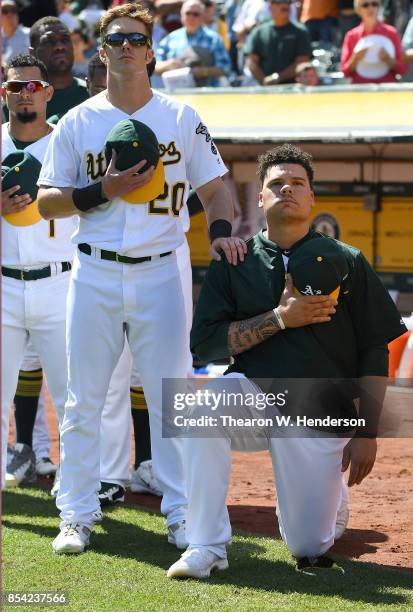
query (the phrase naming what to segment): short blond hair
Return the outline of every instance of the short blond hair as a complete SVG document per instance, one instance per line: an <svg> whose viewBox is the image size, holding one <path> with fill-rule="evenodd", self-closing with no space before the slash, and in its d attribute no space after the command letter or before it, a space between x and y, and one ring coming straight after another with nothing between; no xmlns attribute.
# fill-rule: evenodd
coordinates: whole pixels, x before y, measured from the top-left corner
<svg viewBox="0 0 413 612"><path fill-rule="evenodd" d="M99 22L99 28L102 41L111 22L119 18L126 17L133 19L145 25L149 36L152 40L153 22L153 18L148 9L144 8L139 4L131 3L127 3L110 9L104 13Z"/></svg>

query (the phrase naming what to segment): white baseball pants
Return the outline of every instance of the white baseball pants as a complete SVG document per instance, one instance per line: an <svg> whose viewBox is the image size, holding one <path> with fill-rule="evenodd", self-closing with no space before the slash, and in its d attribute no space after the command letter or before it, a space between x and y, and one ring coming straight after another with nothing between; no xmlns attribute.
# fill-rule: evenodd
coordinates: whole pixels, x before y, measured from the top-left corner
<svg viewBox="0 0 413 612"><path fill-rule="evenodd" d="M130 449L131 443L131 420L130 387L143 386L142 379L136 367L132 369L132 356L126 340L123 352L113 373L102 415L101 430L100 469L101 481L118 484L125 487L129 480ZM185 356L181 358L186 360L188 376L192 374L192 357L189 345L189 336L192 324L193 301L192 294L192 269L188 244L186 240L176 251L177 262L181 281L185 307L187 340Z"/></svg>
<svg viewBox="0 0 413 612"><path fill-rule="evenodd" d="M231 527L226 503L231 467L231 450L250 450L261 451L267 449L271 452L278 501L277 512L281 536L292 554L297 557L314 557L322 555L333 545L337 513L341 502L343 476L341 470L342 452L349 438L327 438L321 437L297 438L289 437L266 439L262 437L241 439L238 429L237 438L231 437L231 430L227 428L228 438L185 438L184 451L188 493L187 535L190 546L205 547L224 559L226 555L226 546L231 538ZM234 373L229 377L240 379L240 393L256 392L256 387L242 375Z"/></svg>
<svg viewBox="0 0 413 612"><path fill-rule="evenodd" d="M100 478L99 462L101 416L112 373L123 351L125 331L135 365L140 373L149 409L152 443L154 473L164 492L161 507L169 525L186 518L186 487L183 468L182 439L162 439L162 378L186 378L187 366L182 356L186 354L187 344L184 298L175 254L134 265L123 264L98 259L79 253L75 258L69 290L67 326L69 389L65 415L61 430L61 483L57 502L62 522L79 522L89 527L93 525L92 513L99 508L98 493Z"/></svg>
<svg viewBox="0 0 413 612"><path fill-rule="evenodd" d="M6 464L7 444L9 428L10 412L17 385L19 371L24 356L27 343L30 338L42 364L59 421L63 418L64 408L67 395L67 370L65 333L66 323L66 297L70 271L35 281L23 281L3 276L2 281L2 488L4 485Z"/></svg>

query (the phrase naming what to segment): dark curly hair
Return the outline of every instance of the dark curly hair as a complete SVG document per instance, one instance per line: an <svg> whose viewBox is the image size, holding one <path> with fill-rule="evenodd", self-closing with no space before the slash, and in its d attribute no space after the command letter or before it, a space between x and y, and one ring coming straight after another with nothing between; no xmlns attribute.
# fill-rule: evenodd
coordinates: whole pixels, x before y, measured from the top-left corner
<svg viewBox="0 0 413 612"><path fill-rule="evenodd" d="M4 69L4 73L6 80L9 69L16 68L35 67L39 68L41 74L42 80L48 81L48 72L46 67L44 63L36 57L29 54L21 54L13 57Z"/></svg>
<svg viewBox="0 0 413 612"><path fill-rule="evenodd" d="M261 186L262 186L268 170L273 166L281 164L297 164L302 166L306 171L311 189L313 189L314 171L312 163L312 155L291 144L287 143L274 148L259 156L258 161L257 174L259 178Z"/></svg>

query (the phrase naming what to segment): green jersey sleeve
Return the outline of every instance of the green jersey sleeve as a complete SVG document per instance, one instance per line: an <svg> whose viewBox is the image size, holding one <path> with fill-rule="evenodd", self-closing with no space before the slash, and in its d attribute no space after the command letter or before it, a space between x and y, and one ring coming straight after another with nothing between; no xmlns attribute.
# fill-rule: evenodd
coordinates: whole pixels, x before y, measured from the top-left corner
<svg viewBox="0 0 413 612"><path fill-rule="evenodd" d="M228 266L227 262L223 260L219 262L213 261L210 265L202 287L195 311L191 333L191 350L203 361L207 362L219 359L229 358L228 343L228 331L230 323L235 320L234 311L235 313L234 301L231 294Z"/></svg>
<svg viewBox="0 0 413 612"><path fill-rule="evenodd" d="M360 353L370 348L388 343L405 332L406 328L396 307L387 290L362 253L358 252L355 257L352 286L352 296L349 302L349 308Z"/></svg>

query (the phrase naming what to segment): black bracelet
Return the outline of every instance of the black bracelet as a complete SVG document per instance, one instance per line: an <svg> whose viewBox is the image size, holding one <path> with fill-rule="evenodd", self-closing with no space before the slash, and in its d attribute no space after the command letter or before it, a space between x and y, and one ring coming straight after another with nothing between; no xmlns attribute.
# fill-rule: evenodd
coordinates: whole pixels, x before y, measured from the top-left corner
<svg viewBox="0 0 413 612"><path fill-rule="evenodd" d="M215 239L223 237L230 237L232 232L232 224L228 221L224 219L218 219L213 222L209 228L209 232L210 242L212 243Z"/></svg>
<svg viewBox="0 0 413 612"><path fill-rule="evenodd" d="M98 182L83 188L75 188L72 193L72 200L78 210L85 212L101 204L105 203L109 201L102 193L102 182Z"/></svg>

